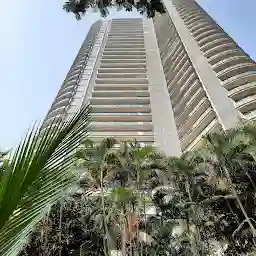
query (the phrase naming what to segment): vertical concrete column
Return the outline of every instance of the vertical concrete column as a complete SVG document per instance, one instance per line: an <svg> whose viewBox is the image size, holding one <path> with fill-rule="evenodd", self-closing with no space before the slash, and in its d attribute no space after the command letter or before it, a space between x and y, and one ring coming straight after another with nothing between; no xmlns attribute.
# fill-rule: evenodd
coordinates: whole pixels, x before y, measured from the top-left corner
<svg viewBox="0 0 256 256"><path fill-rule="evenodd" d="M168 156L180 156L181 153L180 142L174 118L173 112L167 87L164 72L162 67L160 55L159 51L154 27L152 19L144 19L143 22L144 33L145 47L147 62L147 68L149 85L150 97L150 103L151 109L155 143L158 148L164 153Z"/></svg>
<svg viewBox="0 0 256 256"><path fill-rule="evenodd" d="M238 124L240 117L239 113L235 107L231 100L228 96L228 92L222 85L216 74L201 51L199 46L195 40L190 33L184 22L173 4L172 0L163 0L163 3L165 6L168 14L176 28L182 42L195 69L202 84L207 96L210 101L212 106L215 111L221 125L224 130L228 129L233 128Z"/></svg>

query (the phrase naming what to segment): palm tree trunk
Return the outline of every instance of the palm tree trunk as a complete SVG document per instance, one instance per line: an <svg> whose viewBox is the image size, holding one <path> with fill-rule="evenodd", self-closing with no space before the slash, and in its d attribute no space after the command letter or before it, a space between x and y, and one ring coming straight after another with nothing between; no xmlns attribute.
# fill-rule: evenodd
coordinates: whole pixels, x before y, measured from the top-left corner
<svg viewBox="0 0 256 256"><path fill-rule="evenodd" d="M59 251L59 256L63 255L62 254L61 239L62 241L62 229L61 231L62 227L62 223L63 207L63 198L60 202L61 206L60 204L60 211L59 226L59 242L60 246Z"/></svg>
<svg viewBox="0 0 256 256"><path fill-rule="evenodd" d="M192 222L195 226L195 228L196 234L193 234L194 232L191 231L188 223L188 229L189 231L192 235L191 242L191 249L193 256L200 255L197 248L197 240L199 237L199 232L198 228L196 224L196 220L194 212L194 205L192 205L192 217L191 215ZM188 194L189 200L190 202L194 202L193 201L190 191L190 186L188 181L186 179L185 185L187 194ZM201 246L201 241L200 244Z"/></svg>
<svg viewBox="0 0 256 256"><path fill-rule="evenodd" d="M105 203L104 198L103 181L103 168L101 168L100 173L100 184L101 200L102 207L104 222L104 235L103 239L104 253L105 256L108 256L108 240L107 236L108 232L107 233L108 229L106 220L106 216Z"/></svg>
<svg viewBox="0 0 256 256"><path fill-rule="evenodd" d="M249 175L248 171L246 171L246 174L250 181L253 187L255 192L256 192L256 186L252 179L250 173Z"/></svg>
<svg viewBox="0 0 256 256"><path fill-rule="evenodd" d="M139 194L140 189L139 184L140 186L140 172L138 166L136 166L136 185L137 193L139 196L140 198L140 192ZM142 251L142 246L141 244L140 249L138 245L139 237L139 225L137 225L136 228L136 237L135 242L136 240L136 244L135 247L136 245L138 256L139 254L139 252ZM139 208L137 205L137 212L136 210L137 218L139 218L140 214ZM139 199L138 201L140 201ZM136 250L135 251L136 253Z"/></svg>
<svg viewBox="0 0 256 256"><path fill-rule="evenodd" d="M226 202L230 211L235 218L238 225L240 224L240 223L237 216L234 212L227 199Z"/></svg>
<svg viewBox="0 0 256 256"><path fill-rule="evenodd" d="M227 178L228 178L230 182L232 187L232 191L231 191L234 196L235 197L240 208L245 218L245 219L249 226L252 232L254 239L256 236L256 231L246 211L244 208L242 203L234 186L231 178L230 175L228 168L225 167L227 166L223 166L223 169Z"/></svg>
<svg viewBox="0 0 256 256"><path fill-rule="evenodd" d="M121 226L121 247L122 255L125 256L126 256L126 243L127 233L126 235L127 231L127 227L125 219L124 209L122 207L121 212L120 220Z"/></svg>

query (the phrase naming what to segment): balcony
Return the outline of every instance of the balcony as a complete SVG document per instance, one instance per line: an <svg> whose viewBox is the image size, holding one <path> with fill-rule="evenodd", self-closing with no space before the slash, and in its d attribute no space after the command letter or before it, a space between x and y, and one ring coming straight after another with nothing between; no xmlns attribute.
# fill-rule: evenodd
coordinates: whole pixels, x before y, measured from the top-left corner
<svg viewBox="0 0 256 256"><path fill-rule="evenodd" d="M114 97L112 98L91 98L91 101L90 101L92 105L128 105L126 104L133 105L137 105L150 104L150 102L149 98L118 98Z"/></svg>
<svg viewBox="0 0 256 256"><path fill-rule="evenodd" d="M188 63L187 69L186 67L185 72L179 72L179 73L174 75L174 77L171 82L168 86L169 89L170 87L171 94L175 94L176 91L176 94L178 90L183 86L186 81L190 80L192 75L194 74L192 66L191 67ZM184 79L186 79L186 80L183 84Z"/></svg>
<svg viewBox="0 0 256 256"><path fill-rule="evenodd" d="M142 40L140 41L144 40L144 35L135 35L137 34L132 35L132 36L125 33L126 34L120 35L122 34L118 35L109 35L108 38L109 42L110 40L113 41L125 40L129 40L131 41L135 39L135 40L137 39L138 40Z"/></svg>
<svg viewBox="0 0 256 256"><path fill-rule="evenodd" d="M65 98L60 100L54 102L54 103L51 108L51 111L55 111L54 110L64 106L67 106L70 100L69 98Z"/></svg>
<svg viewBox="0 0 256 256"><path fill-rule="evenodd" d="M174 114L176 117L176 122L177 124L181 124L185 122L187 119L189 115L193 110L200 100L205 97L205 93L202 88L199 88L199 90L185 103L187 104L177 105L174 109Z"/></svg>
<svg viewBox="0 0 256 256"><path fill-rule="evenodd" d="M116 79L110 78L97 78L95 84L99 85L106 84L113 84L111 85L119 84L117 85L124 84L133 84L138 85L142 84L144 85L148 85L148 79L146 78L114 78Z"/></svg>
<svg viewBox="0 0 256 256"><path fill-rule="evenodd" d="M138 56L146 56L145 50L144 49L138 50L133 49L129 51L130 50L123 49L121 50L113 50L109 51L108 49L108 51L104 50L103 56L107 56L111 55L110 56L114 55L119 56L128 55L135 56L133 55Z"/></svg>
<svg viewBox="0 0 256 256"><path fill-rule="evenodd" d="M126 60L128 59L137 60L135 59L145 60L146 63L146 54L134 55L130 55L129 53L127 54L112 55L108 55L104 54L102 57L102 60L115 59L116 61L117 62L122 59Z"/></svg>
<svg viewBox="0 0 256 256"><path fill-rule="evenodd" d="M203 114L206 111L210 108L210 105L206 97L202 99L201 99L191 112L188 115L188 119L186 120L184 120L185 122L179 126L181 127L179 130L179 136L182 137L186 134L189 130Z"/></svg>
<svg viewBox="0 0 256 256"><path fill-rule="evenodd" d="M184 89L180 91L180 94L175 98L172 97L172 103L173 107L175 107L180 104L181 105L185 104L186 101L188 101L188 97L191 97L191 95L194 95L199 88L200 86L200 84L198 80L195 80L193 83L189 88L184 87Z"/></svg>
<svg viewBox="0 0 256 256"><path fill-rule="evenodd" d="M207 24L203 27L201 27L201 28L197 30L192 33L195 38L199 37L198 36L203 34L204 32L209 31L215 28L213 25L208 23L209 24Z"/></svg>
<svg viewBox="0 0 256 256"><path fill-rule="evenodd" d="M243 113L247 113L248 112L256 109L256 95L253 95L249 96L240 100L235 103L236 108Z"/></svg>
<svg viewBox="0 0 256 256"><path fill-rule="evenodd" d="M179 61L175 67L174 66L173 72L177 72L178 71L183 67L187 65L188 62L189 64L189 59L187 55L185 54L184 53L183 57L181 57L180 61Z"/></svg>
<svg viewBox="0 0 256 256"><path fill-rule="evenodd" d="M108 133L101 135L99 132L98 136L93 135L96 133L89 133L88 138L96 143L102 142L101 141L105 138L109 137L113 137L118 141L133 141L135 138L137 142L148 143L154 143L154 136L143 136L137 135L133 136L125 135L120 135L117 133L114 134L112 133L111 132L112 136L108 136Z"/></svg>
<svg viewBox="0 0 256 256"><path fill-rule="evenodd" d="M130 79L140 79L147 78L147 74L139 73L98 73L97 78L98 79L127 79L125 78Z"/></svg>
<svg viewBox="0 0 256 256"><path fill-rule="evenodd" d="M113 132L124 131L122 132L131 131L141 132L148 131L152 131L153 129L152 123L147 122L147 123L142 124L134 123L113 123L107 122L109 123L103 122L104 123L95 122L91 122L91 130L94 132L98 131L103 132L109 132L109 131Z"/></svg>
<svg viewBox="0 0 256 256"><path fill-rule="evenodd" d="M128 70L133 70L133 71L137 70L145 72L147 72L146 63L102 63L100 67L99 72L109 72L110 69L111 73L114 71L119 72L117 71ZM130 72L133 73L135 72Z"/></svg>
<svg viewBox="0 0 256 256"><path fill-rule="evenodd" d="M208 25L209 25L209 21L203 21L198 24L192 27L191 27L190 31L193 35L193 33L198 31L200 29ZM212 27L215 25L211 24L211 28Z"/></svg>
<svg viewBox="0 0 256 256"><path fill-rule="evenodd" d="M168 87L170 94L171 97L174 98L178 96L180 92L182 92L186 88L193 83L194 83L195 80L198 80L197 76L194 72L192 73L191 73L189 77L183 85L179 86L173 86L173 88L169 88L169 85Z"/></svg>
<svg viewBox="0 0 256 256"><path fill-rule="evenodd" d="M220 80L224 81L237 75L242 73L242 74L246 72L256 72L256 65L250 62L248 64L248 62L246 63L239 64L232 66L230 66L218 73L217 75Z"/></svg>
<svg viewBox="0 0 256 256"><path fill-rule="evenodd" d="M111 97L118 97L122 98L123 97L148 97L150 96L148 91L95 91L92 93L92 97L100 97L104 98Z"/></svg>
<svg viewBox="0 0 256 256"><path fill-rule="evenodd" d="M181 142L181 146L183 150L192 142L196 139L196 137L204 131L207 127L216 117L215 113L210 109L208 109L194 124L190 129L182 138Z"/></svg>
<svg viewBox="0 0 256 256"><path fill-rule="evenodd" d="M106 59L102 59L101 64L102 65L111 65L112 67L113 63L115 65L120 65L118 64L124 65L124 63L127 64L144 64L145 66L146 62L146 58L136 59L114 59L108 58Z"/></svg>
<svg viewBox="0 0 256 256"><path fill-rule="evenodd" d="M226 43L231 43L229 37L228 39L225 35L225 37L218 38L207 43L200 47L200 48L202 52L206 52L210 49L211 49L217 45L228 44ZM235 44L232 43L234 48L235 48Z"/></svg>
<svg viewBox="0 0 256 256"><path fill-rule="evenodd" d="M256 118L256 110L254 110L250 112L245 114L246 119L251 120L255 120Z"/></svg>
<svg viewBox="0 0 256 256"><path fill-rule="evenodd" d="M141 105L135 105L137 104L130 105L126 105L122 104L124 105L92 105L92 113L104 113L108 114L113 113L135 113L135 114L140 113L149 113L151 112L150 105L145 104Z"/></svg>
<svg viewBox="0 0 256 256"><path fill-rule="evenodd" d="M118 132L108 132L100 131L102 132L97 131L93 131L89 133L89 137L92 138L112 137L119 138L124 138L126 137L130 139L128 140L134 140L134 138L139 138L141 139L151 137L151 140L154 136L153 132L149 131L141 132L134 131L126 132L116 131Z"/></svg>
<svg viewBox="0 0 256 256"><path fill-rule="evenodd" d="M49 113L47 115L47 119L50 118L60 115L60 114L64 114L65 112L66 107L64 106L59 108L58 108L54 110L50 109Z"/></svg>
<svg viewBox="0 0 256 256"><path fill-rule="evenodd" d="M113 68L114 67L105 68L101 68L103 67L99 68L98 73L99 74L114 74L118 73L125 74L142 74L147 72L147 69L145 68L126 68L128 67L124 68L119 67Z"/></svg>
<svg viewBox="0 0 256 256"><path fill-rule="evenodd" d="M186 22L186 24L189 30L195 27L195 26L202 25L200 24L206 22L209 23L209 20L206 18L208 17L203 14L200 15L200 13L195 14L197 15L197 17L190 19Z"/></svg>
<svg viewBox="0 0 256 256"><path fill-rule="evenodd" d="M216 30L214 34L213 32L211 35L206 36L203 38L197 41L200 46L203 47L209 43L215 41L217 39L223 38L227 38L227 36L224 32L220 31L217 32Z"/></svg>
<svg viewBox="0 0 256 256"><path fill-rule="evenodd" d="M244 98L254 94L256 94L256 81L246 84L242 85L233 89L229 91L229 97L233 99L231 100L237 101Z"/></svg>
<svg viewBox="0 0 256 256"><path fill-rule="evenodd" d="M94 92L101 91L133 91L148 91L148 85L142 85L144 84L139 85L133 84L122 85L124 84L116 85L110 84L106 84L102 86L100 85L95 85L94 88Z"/></svg>
<svg viewBox="0 0 256 256"><path fill-rule="evenodd" d="M234 66L238 64L247 63L251 62L248 58L248 57L244 55L236 56L233 55L225 58L219 61L215 64L212 67L216 73L220 72L225 69L225 68Z"/></svg>
<svg viewBox="0 0 256 256"><path fill-rule="evenodd" d="M71 86L75 86L77 83L78 79L73 79L69 81L64 81L65 87L66 88L70 87Z"/></svg>
<svg viewBox="0 0 256 256"><path fill-rule="evenodd" d="M126 49L124 50L131 49L141 49L145 50L144 47L144 43L140 43L132 44L133 45L125 43L121 44L115 44L111 43L113 44L106 44L105 50L110 50L117 49L121 48L119 49Z"/></svg>
<svg viewBox="0 0 256 256"><path fill-rule="evenodd" d="M209 58L217 54L218 53L232 49L234 49L234 44L230 42L227 42L223 44L219 44L210 49L205 52L204 51L204 55L208 58Z"/></svg>
<svg viewBox="0 0 256 256"><path fill-rule="evenodd" d="M96 114L94 113L91 118L92 122L150 122L152 121L152 117L151 114L128 114L110 115L108 114L104 115L100 114Z"/></svg>
<svg viewBox="0 0 256 256"><path fill-rule="evenodd" d="M61 100L63 97L63 99L66 98L70 98L71 97L73 92L71 91L64 91L64 92L61 90L60 90L56 98L56 100Z"/></svg>
<svg viewBox="0 0 256 256"><path fill-rule="evenodd" d="M184 152L189 152L187 151L195 150L201 146L201 144L203 141L202 137L208 133L218 133L222 130L221 126L217 121L215 118L213 121L209 123L209 125L193 140L185 149L182 145L182 150L184 150Z"/></svg>
<svg viewBox="0 0 256 256"><path fill-rule="evenodd" d="M228 90L231 90L241 85L248 83L255 82L256 80L256 71L250 71L232 77L228 79L223 82L223 86Z"/></svg>
<svg viewBox="0 0 256 256"><path fill-rule="evenodd" d="M195 38L198 43L200 43L201 40L205 40L203 39L206 38L214 34L218 34L220 32L219 28L214 27L201 33L197 36Z"/></svg>
<svg viewBox="0 0 256 256"><path fill-rule="evenodd" d="M138 44L144 44L144 38L129 38L131 39L127 38L108 38L108 40L106 46L112 45L116 45L117 44L121 46L124 44L129 44L133 45Z"/></svg>

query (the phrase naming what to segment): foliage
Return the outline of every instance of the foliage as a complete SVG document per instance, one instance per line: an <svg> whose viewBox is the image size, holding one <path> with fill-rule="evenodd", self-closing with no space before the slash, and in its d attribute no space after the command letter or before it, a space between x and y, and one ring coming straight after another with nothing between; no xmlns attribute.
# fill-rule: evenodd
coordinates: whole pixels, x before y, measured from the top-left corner
<svg viewBox="0 0 256 256"><path fill-rule="evenodd" d="M125 0L117 0L113 1L109 0L69 0L63 5L63 9L74 14L77 20L81 20L81 16L85 15L87 11L91 8L98 9L102 16L104 17L108 16L109 12L109 8L114 6L119 11L123 9L130 12L135 8L141 15L145 15L149 18L153 18L157 12L161 14L166 13L163 5L160 0L150 0L152 1L145 0L141 0L137 1L131 0L123 1Z"/></svg>
<svg viewBox="0 0 256 256"><path fill-rule="evenodd" d="M28 251L35 247L46 255L73 255L108 255L113 250L117 251L124 255L217 255L217 251L223 255L245 255L255 250L255 190L256 186L255 151L256 132L254 122L243 125L237 129L217 134L210 134L205 137L204 147L194 152L185 153L179 158L170 158L160 155L151 147L141 148L137 142L118 143L112 138L108 139L97 145L87 140L80 146L77 155L78 159L76 166L84 170L85 175L80 182L80 194L69 198L63 205L59 204L52 209L48 217L49 233L45 234L43 221L22 255L36 255ZM40 241L43 232L44 236L43 241L47 241L46 246L55 250L48 254ZM60 228L52 228L53 225Z"/></svg>
<svg viewBox="0 0 256 256"><path fill-rule="evenodd" d="M63 195L75 182L78 179L70 169L73 165L75 160L74 156L76 147L80 144L80 141L86 134L88 123L89 109L86 107L65 122L58 121L54 122L44 129L40 127L32 129L18 147L11 153L2 173L0 183L0 253L2 256L7 255L16 255L22 248L34 227L46 213L51 205L60 199Z"/></svg>

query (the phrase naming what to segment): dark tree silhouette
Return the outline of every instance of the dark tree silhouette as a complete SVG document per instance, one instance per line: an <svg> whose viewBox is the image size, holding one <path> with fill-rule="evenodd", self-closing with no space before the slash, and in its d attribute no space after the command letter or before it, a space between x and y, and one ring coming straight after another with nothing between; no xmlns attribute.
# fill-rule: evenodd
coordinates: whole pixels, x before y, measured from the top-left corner
<svg viewBox="0 0 256 256"><path fill-rule="evenodd" d="M141 0L137 1L131 0L116 0L114 3L110 0L69 0L63 5L63 9L74 14L77 20L80 20L82 16L86 13L89 8L97 7L101 13L102 17L106 17L109 13L108 7L116 7L118 11L124 9L129 12L135 9L142 15L144 15L149 18L153 18L157 12L161 14L165 13L165 9L163 5L160 0Z"/></svg>

